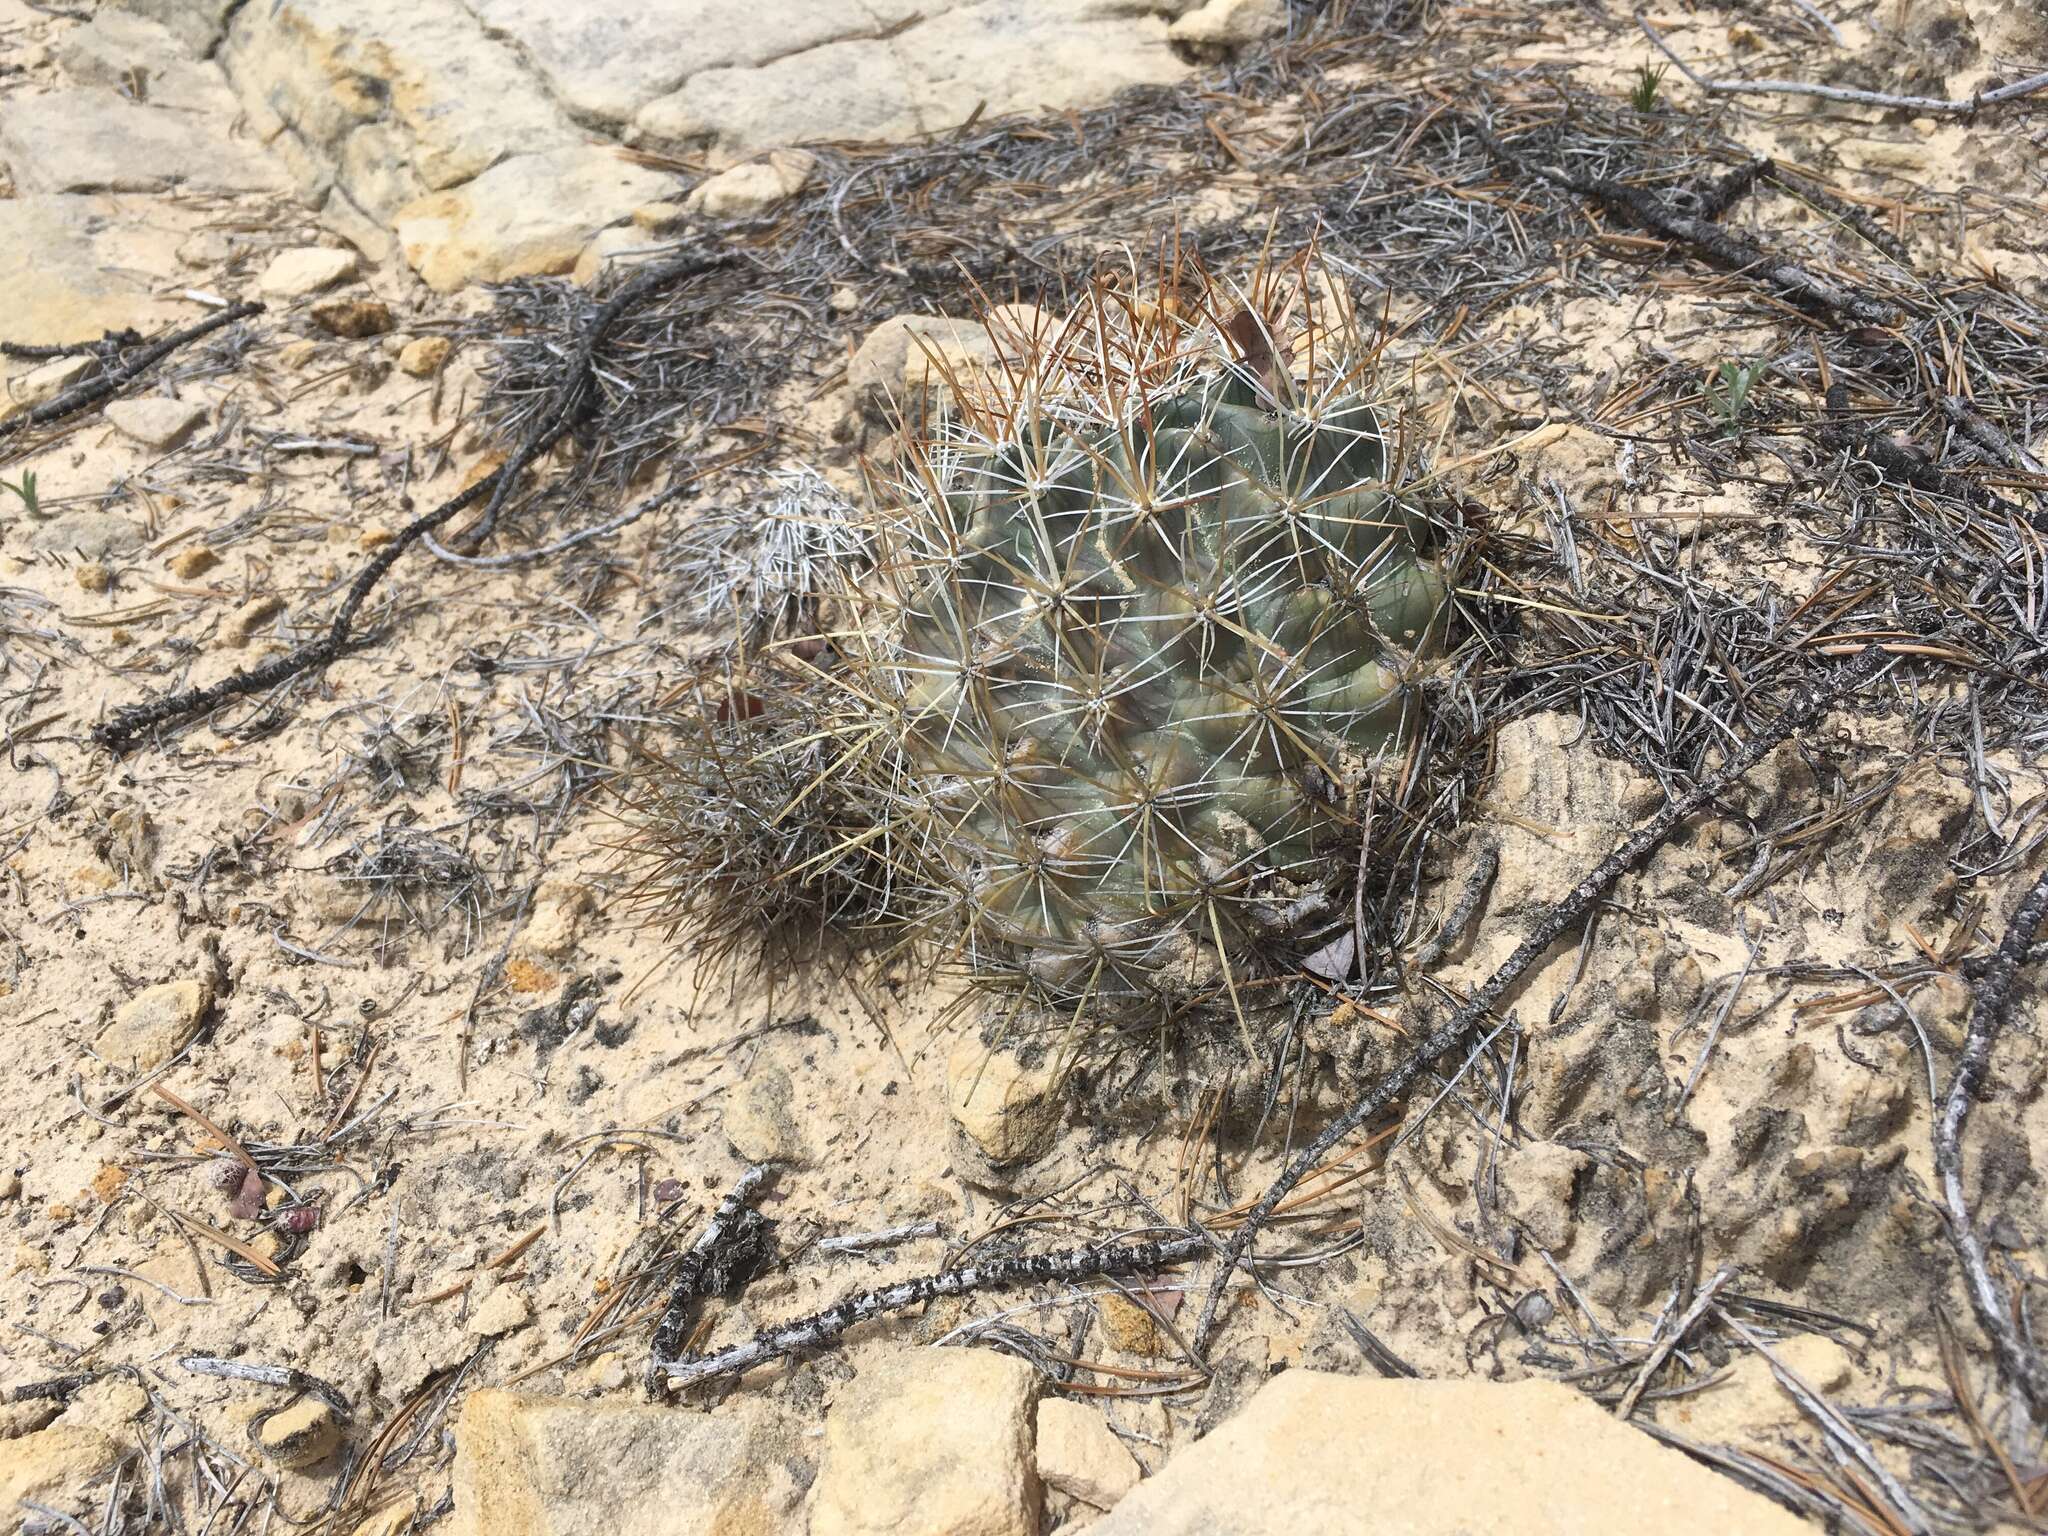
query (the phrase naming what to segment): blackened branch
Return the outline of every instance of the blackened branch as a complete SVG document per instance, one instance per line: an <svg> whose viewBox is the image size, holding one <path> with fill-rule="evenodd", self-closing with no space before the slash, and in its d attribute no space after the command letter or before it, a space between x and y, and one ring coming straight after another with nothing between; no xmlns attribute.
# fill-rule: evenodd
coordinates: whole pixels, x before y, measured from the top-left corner
<svg viewBox="0 0 2048 1536"><path fill-rule="evenodd" d="M1988 967L1976 985L1976 996L1961 1058L1934 1126L1933 1153L1951 1238L1962 1265L1970 1302L1991 1344L2001 1375L2025 1400L2037 1422L2048 1421L2048 1364L2023 1336L2001 1290L1990 1274L1985 1246L1968 1208L1963 1184L1961 1140L1972 1109L1988 1072L1993 1048L2002 1029L2013 992L2034 937L2048 914L2048 872L2044 872L2020 903Z"/></svg>
<svg viewBox="0 0 2048 1536"><path fill-rule="evenodd" d="M1891 304L1856 293L1770 251L1743 232L1714 223L1710 218L1681 213L1651 191L1611 179L1579 176L1533 162L1510 149L1482 128L1480 133L1490 152L1503 164L1595 202L1660 237L1690 246L1721 270L1758 275L1793 298L1859 325L1890 326L1902 319L1899 311ZM1708 208L1727 202L1760 177L1769 177L1774 169L1769 161L1759 161L1740 169L1706 195Z"/></svg>
<svg viewBox="0 0 2048 1536"><path fill-rule="evenodd" d="M0 425L0 443L19 432L61 420L115 396L150 368L179 349L214 332L264 312L264 304L245 301L228 307L186 327L139 347L131 353L107 362L110 349L101 344L47 348L7 346L7 354L22 357L56 357L98 352L105 365L98 375ZM129 333L109 339L126 343Z"/></svg>
<svg viewBox="0 0 2048 1536"><path fill-rule="evenodd" d="M939 1299L989 1289L1112 1276L1148 1274L1192 1259L1213 1247L1206 1237L1197 1235L1153 1241L1081 1248L988 1261L859 1293L809 1317L758 1332L752 1339L705 1356L667 1359L657 1352L650 1369L666 1375L671 1387L688 1386L714 1378L733 1375L789 1355L831 1344L859 1323Z"/></svg>
<svg viewBox="0 0 2048 1536"><path fill-rule="evenodd" d="M531 463L575 425L591 400L595 355L622 314L653 291L728 263L729 255L694 252L638 273L594 315L571 361L567 375L547 409L536 420L509 459L495 473L413 521L367 563L351 585L326 634L214 684L121 709L94 729L94 739L111 751L126 752L145 731L202 716L232 699L272 688L300 674L326 667L349 647L359 611L380 580L406 551L464 510L488 498L482 517L463 542L473 547L490 533L512 488Z"/></svg>

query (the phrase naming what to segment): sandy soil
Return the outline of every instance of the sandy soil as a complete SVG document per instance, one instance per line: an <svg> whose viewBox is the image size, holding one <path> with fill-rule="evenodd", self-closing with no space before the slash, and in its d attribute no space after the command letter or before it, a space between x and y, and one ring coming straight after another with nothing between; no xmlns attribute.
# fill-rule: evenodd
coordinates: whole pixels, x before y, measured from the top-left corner
<svg viewBox="0 0 2048 1536"><path fill-rule="evenodd" d="M708 640L676 615L668 558L687 518L761 491L761 468L807 462L847 478L859 432L843 369L857 314L777 387L768 413L703 438L702 455L765 450L688 501L561 559L486 570L409 557L373 604L375 637L273 713L243 704L118 759L86 736L111 707L222 675L316 632L366 553L504 452L478 425L486 296L436 297L390 262L340 293L388 303L394 328L356 341L324 332L303 299L177 359L140 391L203 408L181 446L147 449L94 411L8 452L0 479L35 474L39 516L0 491L0 961L1 1390L97 1371L90 1386L0 1406L10 1436L52 1419L153 1436L176 1414L236 1449L276 1392L183 1369L181 1356L228 1356L312 1373L347 1397L364 1437L420 1404L380 1490L433 1508L448 1480L439 1429L457 1392L484 1382L626 1398L637 1393L649 1322L607 1309L628 1274L718 1197L765 1139L787 1164L766 1204L790 1261L714 1322L717 1343L883 1278L928 1272L1004 1223L1050 1245L1248 1200L1344 1090L1341 1078L1305 1079L1295 1114L1218 1116L1219 1082L1156 1086L1107 1126L1074 1108L1053 1156L995 1182L964 1156L944 1106L947 1065L974 1017L916 970L825 953L787 969L704 964L628 915L607 775L630 764L626 740ZM946 1304L883 1329L926 1340L992 1317L1115 1372L1082 1377L1148 1469L1282 1363L1359 1369L1354 1321L1424 1374L1567 1375L1599 1358L1597 1339L1642 1340L1683 1275L1739 1263L1742 1292L1848 1322L1778 1320L1788 1335L1835 1341L1809 1362L1832 1400L1870 1410L1949 1392L1928 1303L1966 1316L1929 1190L1930 1076L1945 1082L1971 994L1952 964L1915 985L1912 1030L1871 1031L1856 987L1790 972L1983 952L2040 851L1973 879L1949 865L1981 798L1967 770L1880 722L1841 712L1623 885L1584 945L1565 943L1517 996L1520 1135L1500 1140L1484 1082L1446 1102L1397 1153L1318 1201L1295 1241L1343 1251L1237 1303L1208 1388L1116 1288ZM1721 279L1669 263L1488 307L1416 392L1469 492L1536 537L1552 502L1685 527L1726 587L1810 599L1833 571L1760 451L1725 481L1668 460L1624 478L1612 440L1646 375L1698 375L1776 343ZM1750 149L1824 170L1942 272L1984 267L2048 303L2039 116L1960 121L1766 107L1740 123ZM1493 780L1433 876L1432 908L1447 912L1488 854L1500 862L1474 937L1435 973L1452 988L1479 982L1659 792L1551 713L1503 731ZM279 198L108 194L109 257L166 324L249 292L272 253L333 238ZM2038 991L2024 992L1973 1141L1973 1190L2010 1219L2016 1265L2039 1234L2036 1149L2048 1145ZM1615 96L1651 50L1625 23L1464 10L1453 30L1505 70L1556 63L1585 89ZM1654 1404L1655 1422L1686 1437L1793 1457L1821 1442L1765 1374L1716 1343L1697 1366L1720 1385ZM1756 904L1729 899L1760 821L1848 798L1898 778ZM1792 69L1782 18L1714 11L1670 27L1673 44L1726 70ZM1573 358L1572 399L1486 385L1492 358ZM2024 824L2048 790L2039 751L1994 750L2005 815ZM257 1461L295 1515L322 1509L338 1470ZM814 1406L844 1363L829 1356L746 1386ZM849 1255L808 1240L930 1221L944 1233ZM1392 1053L1390 1019L1351 1016L1332 1054ZM1865 20L1844 23L1846 50L1898 89L1901 75ZM395 366L406 342L446 334L456 347L426 378ZM67 23L14 9L6 22L30 52ZM275 1172L259 1200L242 1199L237 1147ZM1183 1324L1186 1276L1148 1294ZM1246 140L1272 112L1219 105ZM1630 262L1625 235L1577 260ZM55 78L33 57L14 90Z"/></svg>

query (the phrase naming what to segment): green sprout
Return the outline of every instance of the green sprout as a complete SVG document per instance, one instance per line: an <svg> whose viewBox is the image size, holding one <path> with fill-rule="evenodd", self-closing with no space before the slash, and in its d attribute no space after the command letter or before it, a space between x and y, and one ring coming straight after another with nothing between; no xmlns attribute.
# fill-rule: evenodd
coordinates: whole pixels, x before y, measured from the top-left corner
<svg viewBox="0 0 2048 1536"><path fill-rule="evenodd" d="M24 471L19 483L12 483L0 478L0 491L6 491L20 498L28 515L34 518L43 517L37 490L37 477L35 471Z"/></svg>
<svg viewBox="0 0 2048 1536"><path fill-rule="evenodd" d="M1630 94L1630 101L1635 110L1644 113L1652 112L1657 107L1662 82L1668 70L1668 66L1644 64L1639 66L1634 84Z"/></svg>
<svg viewBox="0 0 2048 1536"><path fill-rule="evenodd" d="M1747 362L1731 359L1720 363L1705 392L1708 404L1730 434L1739 431L1741 422L1748 408L1752 392L1767 370L1768 361L1763 359Z"/></svg>

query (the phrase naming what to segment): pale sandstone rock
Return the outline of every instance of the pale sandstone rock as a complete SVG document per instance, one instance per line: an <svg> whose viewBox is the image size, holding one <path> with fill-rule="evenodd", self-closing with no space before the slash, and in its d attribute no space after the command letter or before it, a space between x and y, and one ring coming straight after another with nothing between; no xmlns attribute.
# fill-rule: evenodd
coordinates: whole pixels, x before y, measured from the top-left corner
<svg viewBox="0 0 2048 1536"><path fill-rule="evenodd" d="M142 528L130 520L112 512L88 508L59 515L36 526L30 534L29 545L38 551L81 555L88 559L104 560L108 556L133 552L146 541Z"/></svg>
<svg viewBox="0 0 2048 1536"><path fill-rule="evenodd" d="M764 1400L743 1395L708 1414L663 1407L587 1403L484 1389L466 1398L455 1431L454 1507L449 1536L745 1536L796 1529L801 1491L791 1469L810 1459L805 1443L780 1411Z"/></svg>
<svg viewBox="0 0 2048 1536"><path fill-rule="evenodd" d="M1033 1407L1040 1386L1036 1372L1022 1361L987 1351L963 1349L897 1349L867 1360L854 1383L840 1389L826 1416L825 1454L811 1509L810 1536L1037 1536L1042 1495L1033 1466Z"/></svg>
<svg viewBox="0 0 2048 1536"><path fill-rule="evenodd" d="M635 207L658 198L674 184L669 176L631 163L608 149L579 147L506 160L461 188L420 199L400 211L394 225L404 257L430 286L445 293L474 282L570 272L594 232L628 218Z"/></svg>
<svg viewBox="0 0 2048 1536"><path fill-rule="evenodd" d="M1468 1536L1474 1532L1514 1532L1516 1536L1584 1536L1585 1532L1655 1531L1660 1536L1805 1536L1810 1528L1798 1517L1616 1420L1589 1399L1559 1384L1374 1379L1290 1369L1264 1386L1242 1411L1170 1461L1090 1528L1091 1536L1298 1536L1311 1531L1381 1530L1412 1536Z"/></svg>
<svg viewBox="0 0 2048 1536"><path fill-rule="evenodd" d="M570 883L551 883L541 887L532 917L519 936L517 947L520 951L553 960L561 960L568 956L577 943L583 920L593 907L592 893L587 886Z"/></svg>
<svg viewBox="0 0 2048 1536"><path fill-rule="evenodd" d="M1204 59L1222 59L1246 46L1284 32L1289 17L1286 0L1210 0L1179 18L1169 27L1168 38Z"/></svg>
<svg viewBox="0 0 2048 1536"><path fill-rule="evenodd" d="M1098 1510L1109 1510L1141 1480L1141 1467L1098 1411L1063 1398L1047 1397L1037 1405L1036 1464L1041 1481Z"/></svg>
<svg viewBox="0 0 2048 1536"><path fill-rule="evenodd" d="M188 978L149 987L116 1009L112 1020L95 1041L95 1051L118 1070L149 1071L169 1060L194 1037L212 1000L211 989L203 980Z"/></svg>
<svg viewBox="0 0 2048 1536"><path fill-rule="evenodd" d="M907 365L914 356L923 365L931 349L951 347L969 351L992 349L985 327L971 320L908 314L893 316L877 325L862 341L849 362L847 383L864 405L875 406L902 398Z"/></svg>
<svg viewBox="0 0 2048 1536"><path fill-rule="evenodd" d="M98 370L97 360L91 356L75 355L55 359L4 381L4 388L0 388L0 423L44 404Z"/></svg>
<svg viewBox="0 0 2048 1536"><path fill-rule="evenodd" d="M223 124L235 115L236 103L218 66L196 60L178 33L168 26L126 10L103 8L88 22L60 34L54 42L54 55L72 83L128 90L139 84L144 101L185 111L210 113Z"/></svg>
<svg viewBox="0 0 2048 1536"><path fill-rule="evenodd" d="M256 1432L255 1443L269 1461L288 1470L301 1470L318 1465L340 1448L344 1430L333 1408L323 1400L310 1395L266 1418Z"/></svg>
<svg viewBox="0 0 2048 1536"><path fill-rule="evenodd" d="M618 258L650 253L661 244L635 225L629 223L600 230L584 249L571 273L572 280L582 286L591 286L604 277Z"/></svg>
<svg viewBox="0 0 2048 1536"><path fill-rule="evenodd" d="M196 546L178 552L169 559L167 566L172 575L182 580L194 580L208 572L220 563L219 555L204 546Z"/></svg>
<svg viewBox="0 0 2048 1536"><path fill-rule="evenodd" d="M328 247L303 247L279 252L270 262L258 280L258 290L267 297L284 298L301 297L330 288L357 275L359 263L355 252Z"/></svg>
<svg viewBox="0 0 2048 1536"><path fill-rule="evenodd" d="M106 331L133 327L144 330L172 311L149 293L147 279L117 270L126 264L112 241L123 216L117 201L100 196L24 196L0 201L0 290L7 298L6 338L13 342L47 344L96 340Z"/></svg>
<svg viewBox="0 0 2048 1536"><path fill-rule="evenodd" d="M517 1330L531 1321L533 1308L523 1293L513 1286L501 1284L479 1303L467 1322L468 1332L481 1337L497 1337Z"/></svg>
<svg viewBox="0 0 2048 1536"><path fill-rule="evenodd" d="M849 362L847 381L860 407L875 419L886 419L898 411L912 412L954 383L969 391L1006 377L1006 368L1029 355L1033 341L1047 331L1047 318L1030 304L1005 304L991 309L985 323L939 316L898 315L882 322L866 336Z"/></svg>
<svg viewBox="0 0 2048 1536"><path fill-rule="evenodd" d="M641 205L633 210L631 221L634 228L649 235L658 236L674 234L687 225L688 211L683 203L663 201Z"/></svg>
<svg viewBox="0 0 2048 1536"><path fill-rule="evenodd" d="M322 343L309 338L300 338L285 343L279 347L276 355L279 365L292 372L302 371L323 352Z"/></svg>
<svg viewBox="0 0 2048 1536"><path fill-rule="evenodd" d="M192 114L135 102L110 88L88 86L13 98L0 114L0 158L12 167L18 189L29 193L150 192L181 185L212 191L275 191L286 185L281 169L256 147L224 136L220 126Z"/></svg>
<svg viewBox="0 0 2048 1536"><path fill-rule="evenodd" d="M139 1384L123 1376L102 1378L77 1391L65 1406L59 1421L63 1426L96 1430L120 1439L129 1437L140 1420L152 1410L149 1395Z"/></svg>
<svg viewBox="0 0 2048 1536"><path fill-rule="evenodd" d="M0 1403L0 1442L15 1440L44 1428L57 1416L59 1405L49 1400L29 1400L18 1402Z"/></svg>
<svg viewBox="0 0 2048 1536"><path fill-rule="evenodd" d="M202 271L210 271L226 264L238 254L243 247L244 241L236 235L213 229L202 229L180 241L176 248L177 259L183 266Z"/></svg>
<svg viewBox="0 0 2048 1536"><path fill-rule="evenodd" d="M195 58L209 54L224 32L228 16L241 4L243 0L111 0L119 9L148 19L164 27L174 35L183 49Z"/></svg>
<svg viewBox="0 0 2048 1536"><path fill-rule="evenodd" d="M457 0L293 0L289 5L249 4L235 9L220 56L256 130L291 160L303 194L318 202L336 185L364 212L383 221L424 194L461 185L510 155L562 148L584 137L536 84L510 46L494 40Z"/></svg>
<svg viewBox="0 0 2048 1536"><path fill-rule="evenodd" d="M176 400L162 395L111 401L104 409L105 418L124 436L141 445L155 449L168 450L182 443L205 419L205 409L197 403Z"/></svg>
<svg viewBox="0 0 2048 1536"><path fill-rule="evenodd" d="M243 646L284 609L285 602L281 594L264 593L250 599L229 613L222 623L220 633L221 642L230 646Z"/></svg>
<svg viewBox="0 0 2048 1536"><path fill-rule="evenodd" d="M589 0L566 6L558 0L471 0L474 11L490 28L514 40L539 70L553 92L579 118L609 125L624 124L640 107L676 89L698 72L717 67L752 67L845 37L868 35L942 8L952 0L784 0L768 6L753 0Z"/></svg>
<svg viewBox="0 0 2048 1536"><path fill-rule="evenodd" d="M397 361L399 369L409 376L419 378L432 377L442 369L453 349L453 343L444 336L415 337L402 348Z"/></svg>
<svg viewBox="0 0 2048 1536"><path fill-rule="evenodd" d="M321 205L320 225L354 248L371 263L383 265L397 256L396 243L387 227L359 206L342 187L329 188Z"/></svg>
<svg viewBox="0 0 2048 1536"><path fill-rule="evenodd" d="M1036 1159L1052 1147L1061 1111L1053 1073L1045 1068L1028 1068L1015 1055L968 1040L954 1049L947 1063L946 1101L948 1112L959 1131L993 1167L1000 1168Z"/></svg>
<svg viewBox="0 0 2048 1536"><path fill-rule="evenodd" d="M111 1467L123 1452L119 1441L96 1429L66 1425L52 1425L14 1439L0 1441L0 1508L11 1521L23 1499L49 1504L66 1504L85 1490L87 1484Z"/></svg>
<svg viewBox="0 0 2048 1536"><path fill-rule="evenodd" d="M810 1167L817 1159L810 1135L793 1110L794 1087L788 1073L775 1066L762 1064L728 1096L723 1121L724 1133L736 1151L750 1163L772 1163L798 1168Z"/></svg>
<svg viewBox="0 0 2048 1536"><path fill-rule="evenodd" d="M1087 0L983 0L939 8L926 6L917 24L883 40L872 25L750 66L705 67L641 110L634 121L642 136L657 143L707 143L734 155L780 146L834 140L891 139L956 127L981 107L987 117L1095 106L1132 85L1176 83L1190 72L1167 43L1167 23L1158 15Z"/></svg>
<svg viewBox="0 0 2048 1536"><path fill-rule="evenodd" d="M777 150L765 159L734 166L706 179L685 198L685 207L710 219L746 219L765 214L801 192L816 168L817 156L801 150Z"/></svg>

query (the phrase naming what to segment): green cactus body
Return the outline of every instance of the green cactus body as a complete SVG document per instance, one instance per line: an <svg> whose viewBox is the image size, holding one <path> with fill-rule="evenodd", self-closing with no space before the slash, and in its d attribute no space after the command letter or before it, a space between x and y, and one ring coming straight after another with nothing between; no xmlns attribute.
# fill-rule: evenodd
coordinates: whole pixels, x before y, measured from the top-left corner
<svg viewBox="0 0 2048 1536"><path fill-rule="evenodd" d="M1187 999L1221 991L1253 955L1327 923L1357 837L1343 802L1371 761L1401 744L1415 704L1409 662L1439 645L1446 592L1419 517L1387 490L1387 447L1371 408L1352 396L1328 398L1313 410L1271 402L1244 369L1210 368L1116 411L1083 400L1017 401L997 434L952 433L931 444L894 520L894 625L865 670L874 694L892 693L900 712L898 794L916 826L919 855L963 913L977 970L1008 964L1041 999L1067 1006Z"/></svg>

